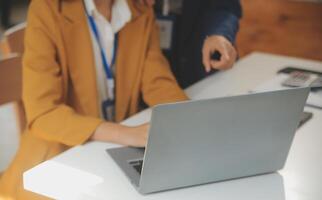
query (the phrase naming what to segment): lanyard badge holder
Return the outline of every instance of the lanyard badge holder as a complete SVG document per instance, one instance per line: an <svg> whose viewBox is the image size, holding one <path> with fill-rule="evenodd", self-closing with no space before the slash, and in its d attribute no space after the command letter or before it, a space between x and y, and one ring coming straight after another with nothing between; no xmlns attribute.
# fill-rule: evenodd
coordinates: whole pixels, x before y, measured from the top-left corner
<svg viewBox="0 0 322 200"><path fill-rule="evenodd" d="M107 84L108 99L103 101L101 107L102 105L102 111L103 117L107 120L112 120L114 116L114 111L115 97L114 99L115 84L113 74L111 67L115 64L117 48L117 42L118 38L115 34L114 49L113 57L112 59L111 66L109 65L106 54L102 45L99 35L97 26L93 17L86 12L89 22L91 28L93 32L98 45L100 50L100 54L102 59L102 62L105 73L107 80L106 82Z"/></svg>
<svg viewBox="0 0 322 200"><path fill-rule="evenodd" d="M162 13L159 13L157 16L157 22L159 26L160 30L160 46L166 55L170 54L170 52L172 48L173 39L174 35L174 25L176 18L176 16L172 14L170 14L170 0L163 0L162 11Z"/></svg>

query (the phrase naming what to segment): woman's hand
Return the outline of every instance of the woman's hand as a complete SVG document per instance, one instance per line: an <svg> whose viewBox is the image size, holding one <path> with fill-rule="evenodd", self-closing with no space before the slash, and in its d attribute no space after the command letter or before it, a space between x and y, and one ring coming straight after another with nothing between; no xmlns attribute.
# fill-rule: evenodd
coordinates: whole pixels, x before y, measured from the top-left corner
<svg viewBox="0 0 322 200"><path fill-rule="evenodd" d="M119 144L127 146L140 147L145 147L147 142L149 128L149 124L146 124L134 127L130 127L114 123L106 122L100 125L90 139L98 141L110 142Z"/></svg>

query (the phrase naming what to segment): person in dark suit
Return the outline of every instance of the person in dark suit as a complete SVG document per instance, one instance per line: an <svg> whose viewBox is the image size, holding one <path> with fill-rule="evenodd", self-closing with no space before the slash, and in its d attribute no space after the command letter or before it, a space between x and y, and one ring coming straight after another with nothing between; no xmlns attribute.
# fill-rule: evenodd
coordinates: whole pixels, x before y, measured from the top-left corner
<svg viewBox="0 0 322 200"><path fill-rule="evenodd" d="M237 52L235 46L235 40L239 27L239 20L243 14L239 0L202 0L198 1L194 0L183 0L182 10L181 14L176 23L173 45L172 46L171 53L167 56L170 62L172 70L176 77L180 85L184 88L198 81L217 70L225 70L232 67L237 58ZM151 5L155 4L155 0L141 0L141 2Z"/></svg>
<svg viewBox="0 0 322 200"><path fill-rule="evenodd" d="M11 7L11 0L0 0L0 5L1 21L1 26L6 29L11 27L11 25L12 25L10 21Z"/></svg>

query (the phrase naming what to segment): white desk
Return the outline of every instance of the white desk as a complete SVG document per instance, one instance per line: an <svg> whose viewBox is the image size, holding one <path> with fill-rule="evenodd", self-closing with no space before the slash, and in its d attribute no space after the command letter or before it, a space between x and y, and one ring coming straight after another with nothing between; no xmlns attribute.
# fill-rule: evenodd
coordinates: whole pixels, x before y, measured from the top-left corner
<svg viewBox="0 0 322 200"><path fill-rule="evenodd" d="M295 137L285 168L277 174L272 174L204 185L143 196L137 193L125 176L109 156L105 153L105 149L117 146L111 144L95 142L91 142L82 146L74 147L51 160L47 161L24 173L24 187L31 191L57 199L97 199L130 200L198 199L251 200L322 200L322 110L307 107L306 110L314 113L313 119L300 128ZM278 70L286 66L302 66L308 69L322 70L322 62L317 62L306 60L259 53L253 53L239 61L231 71L218 73L194 85L186 90L187 94L193 99L209 98L246 93L263 82L272 78ZM145 111L123 123L130 125L135 125L149 120L150 112Z"/></svg>

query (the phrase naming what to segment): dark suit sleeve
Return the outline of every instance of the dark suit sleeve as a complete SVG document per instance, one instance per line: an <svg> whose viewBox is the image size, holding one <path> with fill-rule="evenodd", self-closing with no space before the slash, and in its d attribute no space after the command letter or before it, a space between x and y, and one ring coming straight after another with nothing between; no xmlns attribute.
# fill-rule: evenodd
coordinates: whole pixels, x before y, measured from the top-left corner
<svg viewBox="0 0 322 200"><path fill-rule="evenodd" d="M239 27L239 20L242 15L242 11L241 6L239 0L208 0L204 5L204 15L203 24L204 32L207 36L214 35L221 35L225 37L234 44Z"/></svg>

